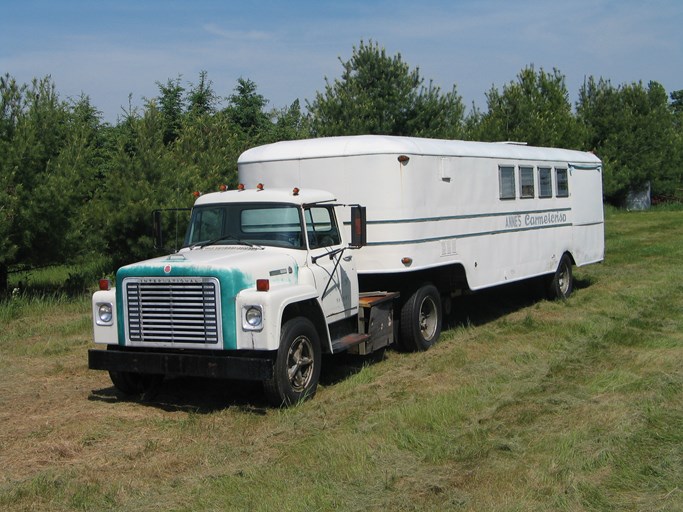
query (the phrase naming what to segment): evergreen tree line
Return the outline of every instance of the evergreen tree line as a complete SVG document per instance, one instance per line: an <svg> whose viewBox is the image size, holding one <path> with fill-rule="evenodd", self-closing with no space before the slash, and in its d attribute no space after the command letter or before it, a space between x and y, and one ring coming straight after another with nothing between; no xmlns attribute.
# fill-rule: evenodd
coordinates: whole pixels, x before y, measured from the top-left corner
<svg viewBox="0 0 683 512"><path fill-rule="evenodd" d="M272 110L251 79L240 78L228 98L219 97L205 71L200 74L196 83L183 83L180 77L157 84L159 94L137 109L129 106L115 124L107 124L87 96L62 101L51 78L36 78L29 84L20 84L8 74L0 77L0 291L6 290L8 271L19 268L100 260L109 268L155 255L151 226L151 211L162 208L188 208L194 200L193 191L215 191L219 184L236 186L236 160L241 152L253 146L283 140L351 134L384 134L487 141L514 140L531 144L593 151L603 160L605 200L619 205L629 191L651 184L653 196L680 201L683 183L683 90L668 94L658 82L613 85L608 79L588 77L581 87L576 104L571 104L564 76L557 68L549 72L529 65L500 90L494 86L486 94L486 111L473 106L468 114L455 86L447 93L420 76L419 69L410 67L399 54L391 56L378 44L361 42L348 61L340 60L343 72L302 108L297 99L287 108Z"/></svg>

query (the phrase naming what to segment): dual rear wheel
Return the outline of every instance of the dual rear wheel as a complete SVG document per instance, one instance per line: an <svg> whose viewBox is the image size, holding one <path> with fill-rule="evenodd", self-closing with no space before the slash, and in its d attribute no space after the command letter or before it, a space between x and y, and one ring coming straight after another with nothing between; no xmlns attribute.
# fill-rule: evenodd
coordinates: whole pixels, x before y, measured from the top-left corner
<svg viewBox="0 0 683 512"><path fill-rule="evenodd" d="M276 406L289 406L310 398L315 394L320 376L321 356L321 347L319 335L313 323L306 317L295 317L284 323L281 334L280 344L274 364L272 378L264 382L264 391L270 403ZM436 287L430 284L425 284L418 288L402 306L400 317L400 344L407 351L424 351L433 345L440 336L442 324L442 308L440 295Z"/></svg>

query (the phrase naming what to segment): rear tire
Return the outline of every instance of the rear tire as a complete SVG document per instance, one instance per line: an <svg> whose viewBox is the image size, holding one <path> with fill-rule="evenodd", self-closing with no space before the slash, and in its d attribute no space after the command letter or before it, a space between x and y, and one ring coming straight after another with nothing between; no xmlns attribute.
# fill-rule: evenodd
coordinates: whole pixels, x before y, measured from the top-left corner
<svg viewBox="0 0 683 512"><path fill-rule="evenodd" d="M564 300L568 298L573 291L573 283L572 262L570 256L566 253L562 256L555 274L548 280L547 289L548 297L553 300Z"/></svg>
<svg viewBox="0 0 683 512"><path fill-rule="evenodd" d="M417 289L404 304L401 309L400 334L400 344L407 351L424 351L431 347L439 338L442 324L442 311L440 295L436 287L430 284L426 284Z"/></svg>
<svg viewBox="0 0 683 512"><path fill-rule="evenodd" d="M273 369L273 378L264 382L264 391L270 403L276 407L289 406L313 397L317 389L320 374L321 362L321 351L318 333L310 320L304 317L297 317L288 321L283 325L279 348Z"/></svg>

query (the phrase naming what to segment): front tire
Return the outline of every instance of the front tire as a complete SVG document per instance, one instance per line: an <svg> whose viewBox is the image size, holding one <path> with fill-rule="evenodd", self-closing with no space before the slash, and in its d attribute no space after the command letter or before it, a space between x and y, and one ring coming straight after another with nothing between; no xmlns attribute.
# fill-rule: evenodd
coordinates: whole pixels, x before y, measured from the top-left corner
<svg viewBox="0 0 683 512"><path fill-rule="evenodd" d="M408 351L424 351L431 347L438 339L440 335L442 322L442 307L439 293L435 286L429 284L419 287L404 304L401 310L400 333L401 346Z"/></svg>
<svg viewBox="0 0 683 512"><path fill-rule="evenodd" d="M147 392L160 384L163 380L163 375L159 375L143 374L131 372L119 372L109 371L110 378L116 389L127 395L139 395Z"/></svg>
<svg viewBox="0 0 683 512"><path fill-rule="evenodd" d="M139 395L147 393L160 385L164 378L164 375L152 374L143 374L135 372L115 371L108 371L110 378L115 388L126 395ZM106 350L118 350L118 346L108 345Z"/></svg>
<svg viewBox="0 0 683 512"><path fill-rule="evenodd" d="M289 406L313 397L317 389L320 374L321 360L321 352L319 336L314 326L310 320L304 317L297 317L288 321L283 325L279 348L273 369L273 377L269 380L264 382L264 391L270 403L275 406Z"/></svg>

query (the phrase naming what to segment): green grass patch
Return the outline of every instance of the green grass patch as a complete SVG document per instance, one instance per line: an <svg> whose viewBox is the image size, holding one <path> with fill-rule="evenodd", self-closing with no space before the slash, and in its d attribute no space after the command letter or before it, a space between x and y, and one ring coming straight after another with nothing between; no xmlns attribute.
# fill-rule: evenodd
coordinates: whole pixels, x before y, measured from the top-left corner
<svg viewBox="0 0 683 512"><path fill-rule="evenodd" d="M106 258L94 258L87 261L70 265L56 265L24 270L19 269L10 273L8 283L8 291L11 298L25 297L42 298L76 297L93 290L97 285L98 280L111 274L111 262Z"/></svg>
<svg viewBox="0 0 683 512"><path fill-rule="evenodd" d="M548 302L518 286L460 298L454 303L457 319L436 346L424 353L406 354L388 351L383 361L354 364L335 360L315 399L286 410L268 408L258 387L235 382L168 380L152 400L127 401L113 390L105 373L88 371L85 364L91 329L89 299L54 295L16 297L0 305L0 421L4 427L0 435L0 508L11 510L235 510L550 511L683 510L683 264L683 209L660 206L646 213L606 210L607 247L605 263L575 270L578 286L568 302Z"/></svg>

